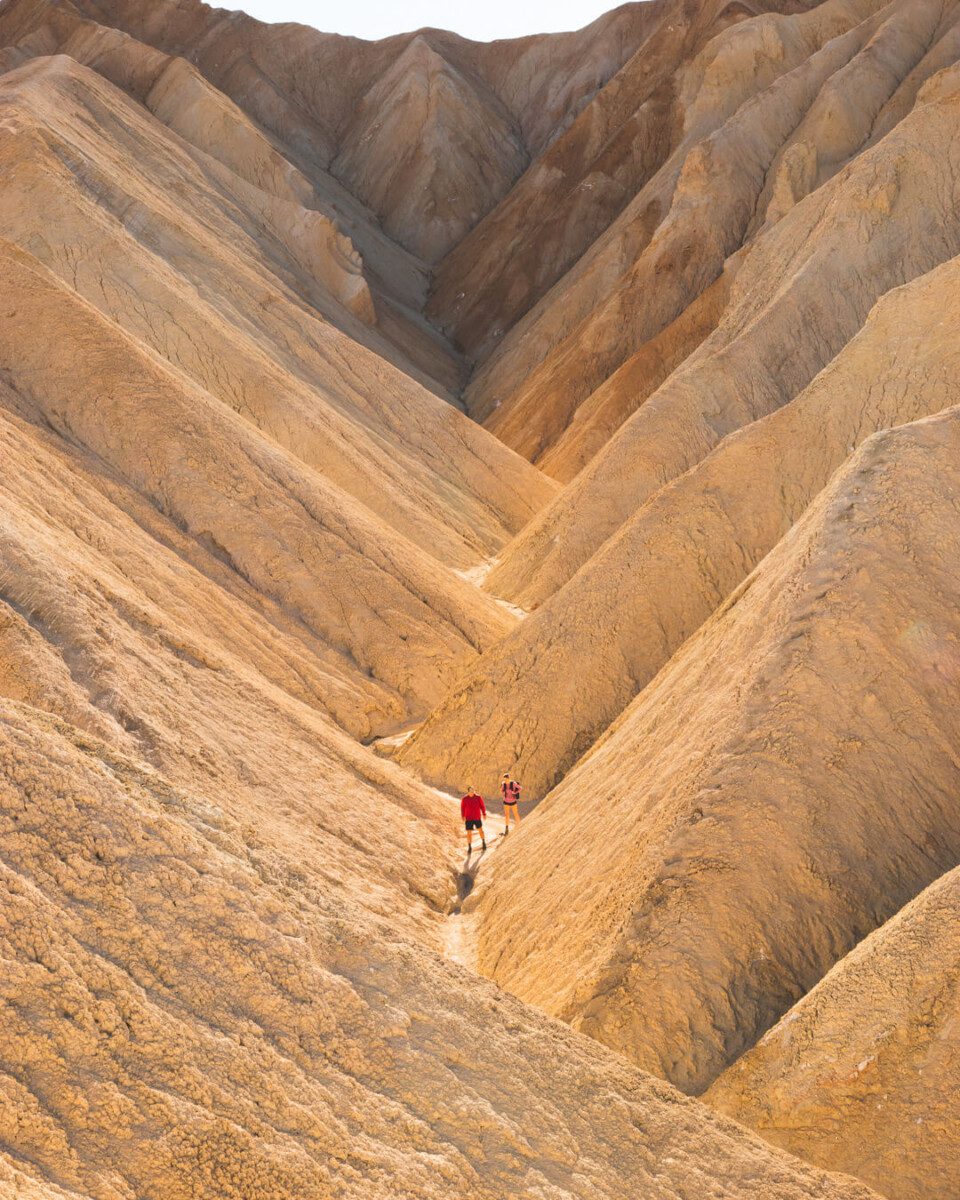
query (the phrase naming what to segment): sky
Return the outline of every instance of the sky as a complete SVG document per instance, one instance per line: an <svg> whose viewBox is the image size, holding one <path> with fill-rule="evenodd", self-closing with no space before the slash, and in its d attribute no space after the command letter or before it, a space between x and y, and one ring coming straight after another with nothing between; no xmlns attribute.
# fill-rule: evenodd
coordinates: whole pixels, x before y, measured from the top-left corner
<svg viewBox="0 0 960 1200"><path fill-rule="evenodd" d="M226 3L222 0L208 0L213 6L242 10L263 21L297 21L327 31L369 39L376 39L429 26L452 30L472 39L485 41L534 33L578 29L619 4L623 0L247 0L243 3Z"/></svg>

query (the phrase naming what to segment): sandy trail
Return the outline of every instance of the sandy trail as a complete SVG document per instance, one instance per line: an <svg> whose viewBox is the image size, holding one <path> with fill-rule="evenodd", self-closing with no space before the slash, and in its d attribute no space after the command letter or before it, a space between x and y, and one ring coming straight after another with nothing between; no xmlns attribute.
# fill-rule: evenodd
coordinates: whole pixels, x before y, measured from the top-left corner
<svg viewBox="0 0 960 1200"><path fill-rule="evenodd" d="M472 971L477 972L477 915L475 911L464 912L463 905L473 891L482 870L492 859L503 843L505 823L502 815L492 811L491 805L498 802L484 799L489 811L483 825L487 841L487 849L478 853L476 849L469 855L465 854L462 836L458 843L456 856L451 864L457 893L442 928L440 950L444 956ZM459 808L459 796L436 788L429 789L444 801Z"/></svg>
<svg viewBox="0 0 960 1200"><path fill-rule="evenodd" d="M521 620L529 615L529 611L503 598L486 591L484 584L492 571L499 563L499 556L492 556L471 568L462 570L453 568L453 574L483 590L502 608Z"/></svg>

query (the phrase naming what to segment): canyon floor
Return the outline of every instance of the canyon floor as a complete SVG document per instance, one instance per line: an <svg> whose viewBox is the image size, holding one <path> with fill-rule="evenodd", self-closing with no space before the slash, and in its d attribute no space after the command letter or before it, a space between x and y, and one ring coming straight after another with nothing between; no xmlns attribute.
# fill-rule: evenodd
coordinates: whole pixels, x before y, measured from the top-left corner
<svg viewBox="0 0 960 1200"><path fill-rule="evenodd" d="M432 28L374 43L259 21L189 0L0 0L0 1196L52 1200L960 1200L960 0L660 0L623 5L580 31L481 44ZM467 856L458 799L470 787L488 797L487 850ZM504 770L522 782L521 824L504 837L498 788Z"/></svg>

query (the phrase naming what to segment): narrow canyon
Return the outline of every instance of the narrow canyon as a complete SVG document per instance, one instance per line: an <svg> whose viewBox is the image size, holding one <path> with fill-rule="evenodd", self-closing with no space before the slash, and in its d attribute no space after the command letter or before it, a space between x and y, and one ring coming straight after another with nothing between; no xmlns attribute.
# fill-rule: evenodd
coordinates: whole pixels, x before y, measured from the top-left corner
<svg viewBox="0 0 960 1200"><path fill-rule="evenodd" d="M42 1200L960 1200L960 0L650 0L622 5L579 31L483 43L431 28L371 43L180 0L0 0L0 1197ZM460 797L486 798L485 846L467 849ZM520 823L503 829L503 773L521 782Z"/></svg>

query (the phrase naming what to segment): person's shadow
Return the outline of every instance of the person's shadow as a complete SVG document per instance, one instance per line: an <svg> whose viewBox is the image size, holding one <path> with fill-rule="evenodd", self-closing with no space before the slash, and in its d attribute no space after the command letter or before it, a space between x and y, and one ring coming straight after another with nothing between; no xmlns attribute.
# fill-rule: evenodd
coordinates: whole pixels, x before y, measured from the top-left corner
<svg viewBox="0 0 960 1200"><path fill-rule="evenodd" d="M473 888L481 861L486 852L485 848L481 848L466 856L458 873L457 880L458 897L461 902L469 895Z"/></svg>

